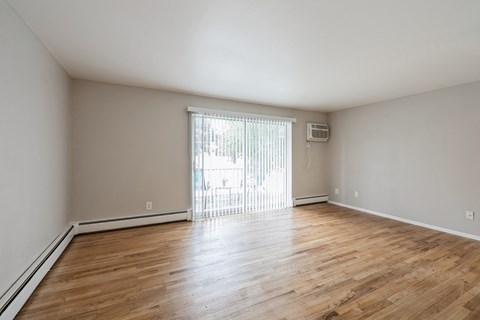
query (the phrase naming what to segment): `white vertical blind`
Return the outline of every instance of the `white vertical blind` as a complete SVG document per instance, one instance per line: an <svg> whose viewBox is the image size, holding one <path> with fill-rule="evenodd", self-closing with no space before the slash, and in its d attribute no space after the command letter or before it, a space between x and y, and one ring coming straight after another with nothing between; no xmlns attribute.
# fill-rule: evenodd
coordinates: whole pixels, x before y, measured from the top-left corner
<svg viewBox="0 0 480 320"><path fill-rule="evenodd" d="M264 211L288 207L291 201L291 136L291 121L263 118L253 118L248 116L201 113L192 113L192 138L193 170L192 181L194 218L206 218L246 212Z"/></svg>

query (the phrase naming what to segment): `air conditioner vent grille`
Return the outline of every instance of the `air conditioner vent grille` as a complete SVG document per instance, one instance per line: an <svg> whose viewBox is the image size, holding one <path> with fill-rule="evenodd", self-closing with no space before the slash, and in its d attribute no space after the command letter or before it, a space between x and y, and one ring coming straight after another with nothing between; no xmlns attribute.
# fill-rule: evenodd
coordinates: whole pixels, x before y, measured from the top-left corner
<svg viewBox="0 0 480 320"><path fill-rule="evenodd" d="M329 128L327 124L311 123L307 123L307 141L311 141L324 142L328 141L329 137Z"/></svg>

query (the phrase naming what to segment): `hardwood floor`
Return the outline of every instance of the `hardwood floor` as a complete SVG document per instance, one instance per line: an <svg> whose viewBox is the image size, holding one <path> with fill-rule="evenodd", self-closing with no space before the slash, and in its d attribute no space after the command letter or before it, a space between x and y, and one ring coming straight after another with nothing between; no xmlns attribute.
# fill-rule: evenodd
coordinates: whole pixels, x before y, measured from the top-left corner
<svg viewBox="0 0 480 320"><path fill-rule="evenodd" d="M79 236L75 238L18 315L18 319L442 319L480 319L480 242L361 213L330 204L319 204L290 210L229 217L191 223L183 222Z"/></svg>

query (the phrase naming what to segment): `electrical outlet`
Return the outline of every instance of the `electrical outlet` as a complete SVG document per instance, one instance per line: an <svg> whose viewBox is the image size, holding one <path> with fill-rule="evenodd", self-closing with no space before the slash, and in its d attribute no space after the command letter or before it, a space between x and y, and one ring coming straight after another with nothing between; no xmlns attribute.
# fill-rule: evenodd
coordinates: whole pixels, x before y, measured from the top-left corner
<svg viewBox="0 0 480 320"><path fill-rule="evenodd" d="M146 210L152 210L153 206L153 202L149 202L151 201L147 202L146 203Z"/></svg>
<svg viewBox="0 0 480 320"><path fill-rule="evenodd" d="M466 219L470 220L474 220L474 212L472 211L466 211L465 216Z"/></svg>
<svg viewBox="0 0 480 320"><path fill-rule="evenodd" d="M356 190L354 194L357 199L359 196L359 192L357 191Z"/></svg>
<svg viewBox="0 0 480 320"><path fill-rule="evenodd" d="M337 194L337 196L340 192L338 188L335 188L335 194Z"/></svg>

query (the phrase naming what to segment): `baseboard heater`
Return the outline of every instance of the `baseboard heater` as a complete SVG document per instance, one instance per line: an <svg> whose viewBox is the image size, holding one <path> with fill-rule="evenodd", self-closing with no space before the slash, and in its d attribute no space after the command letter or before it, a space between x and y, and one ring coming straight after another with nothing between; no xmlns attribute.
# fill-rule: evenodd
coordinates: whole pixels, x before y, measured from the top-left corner
<svg viewBox="0 0 480 320"><path fill-rule="evenodd" d="M109 219L89 221L79 222L77 228L77 233L80 234L119 229L126 228L171 222L191 220L191 210L183 210L181 211L176 211L161 213L131 216Z"/></svg>
<svg viewBox="0 0 480 320"><path fill-rule="evenodd" d="M85 221L71 224L57 237L7 291L4 295L0 297L0 320L12 320L20 310L38 285L53 265L63 252L75 235L80 234L126 228L170 222L179 221L191 220L191 209L178 211L131 216L110 219L90 221Z"/></svg>
<svg viewBox="0 0 480 320"><path fill-rule="evenodd" d="M38 285L71 241L75 234L75 230L74 225L70 225L65 231L61 233L18 279L7 291L4 295L0 297L0 320L10 320L14 318L28 299Z"/></svg>
<svg viewBox="0 0 480 320"><path fill-rule="evenodd" d="M310 204L326 202L328 201L328 195L324 194L320 195L312 196L302 197L293 198L293 207L298 206Z"/></svg>

